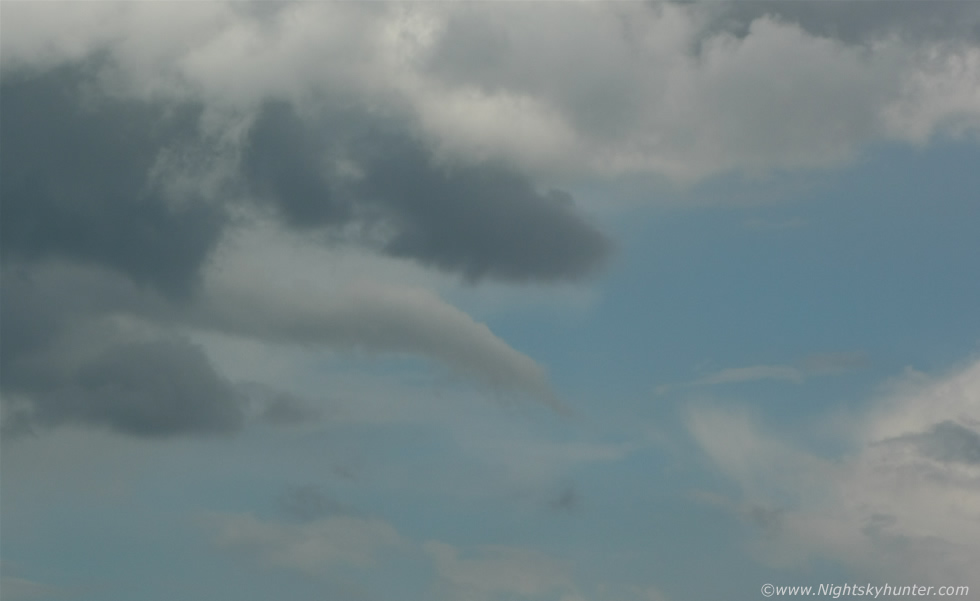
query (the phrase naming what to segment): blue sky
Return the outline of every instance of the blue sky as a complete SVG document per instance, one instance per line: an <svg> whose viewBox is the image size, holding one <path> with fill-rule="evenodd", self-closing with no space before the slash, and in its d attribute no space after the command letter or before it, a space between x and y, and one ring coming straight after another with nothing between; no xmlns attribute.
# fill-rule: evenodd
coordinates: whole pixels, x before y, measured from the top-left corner
<svg viewBox="0 0 980 601"><path fill-rule="evenodd" d="M762 584L956 585L980 590L974 568L980 560L980 169L980 11L970 3L475 4L465 3L311 4L4 4L2 51L2 383L3 418L0 589L4 599L292 599L479 601L684 601L760 599Z"/></svg>

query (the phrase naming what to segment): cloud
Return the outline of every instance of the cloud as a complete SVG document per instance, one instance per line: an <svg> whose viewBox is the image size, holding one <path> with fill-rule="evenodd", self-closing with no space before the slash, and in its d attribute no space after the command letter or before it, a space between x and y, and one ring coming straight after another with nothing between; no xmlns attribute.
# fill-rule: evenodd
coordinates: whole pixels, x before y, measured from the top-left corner
<svg viewBox="0 0 980 601"><path fill-rule="evenodd" d="M462 375L504 394L527 395L558 407L558 402L552 391L543 367L493 334L489 328L448 303L425 287L407 283L388 283L345 272L344 261L313 245L258 233L229 246L216 259L207 272L200 302L187 319L199 327L262 340L305 345L319 345L347 352L410 354L436 360Z"/></svg>
<svg viewBox="0 0 980 601"><path fill-rule="evenodd" d="M55 365L68 357L19 357L6 366L4 391L9 420L5 419L5 434L17 434L36 425L49 426L76 424L106 427L119 432L137 436L162 437L180 434L208 434L236 431L243 420L237 394L232 385L215 372L200 348L181 338L164 337L159 339L118 343L76 365L60 370Z"/></svg>
<svg viewBox="0 0 980 601"><path fill-rule="evenodd" d="M980 49L978 10L969 3L948 2L894 6L879 2L742 3L730 6L670 3L647 4L391 5L297 4L266 12L220 4L174 10L151 5L114 10L88 7L59 12L46 5L9 9L3 44L5 71L56 64L103 52L118 64L120 87L133 94L195 98L223 111L246 117L271 98L302 106L304 122L324 100L400 125L434 154L439 165L483 165L488 159L536 173L648 171L688 182L723 172L832 167L852 159L867 146L883 140L923 143L938 135L974 135L978 128L976 60ZM293 144L280 166L297 176L289 185L316 185L305 144ZM276 144L275 129L258 128L255 138Z"/></svg>
<svg viewBox="0 0 980 601"><path fill-rule="evenodd" d="M325 517L301 524L292 524L262 521L249 514L220 514L211 516L211 523L215 530L215 543L220 547L243 552L256 557L263 563L271 566L293 570L315 576L322 574L323 570L338 566L368 567L374 564L381 553L400 547L405 543L395 529L383 521L342 516Z"/></svg>
<svg viewBox="0 0 980 601"><path fill-rule="evenodd" d="M854 46L779 16L779 8L730 10L744 16L738 36L718 27L717 14L727 14L724 8L674 4L636 5L619 3L603 5L466 6L430 17L439 33L426 49L426 68L415 85L451 93L467 89L475 100L470 113L478 123L494 104L502 114L519 99L541 116L538 138L568 139L576 142L543 146L557 149L536 161L543 165L565 164L604 172L651 171L688 181L727 171L749 172L834 166L851 160L866 144L882 139L926 140L937 133L976 131L978 83L969 69L978 46L973 36L905 38L883 36L867 46ZM437 127L432 132L456 152L487 152L494 140L486 135L480 148L471 130ZM523 140L529 128L515 121L513 136ZM422 115L435 100L417 94ZM840 3L844 14L863 11L854 3ZM916 83L923 78L943 84L938 88ZM955 26L958 17L952 15L943 22Z"/></svg>
<svg viewBox="0 0 980 601"><path fill-rule="evenodd" d="M202 349L181 335L119 314L124 307L165 306L165 301L129 281L97 270L53 268L46 271L23 272L9 266L4 269L0 315L5 327L0 349L5 433L69 424L105 427L130 435L155 437L229 432L238 429L242 419L239 396L233 385L215 371Z"/></svg>
<svg viewBox="0 0 980 601"><path fill-rule="evenodd" d="M171 295L189 295L203 261L217 242L225 221L222 211L196 197L170 198L164 186L153 180L154 169L161 154L197 140L201 106L192 104L155 102L108 97L95 86L99 63L93 60L86 63L63 65L46 72L19 72L3 77L0 87L4 108L0 120L5 151L0 156L0 194L3 198L4 218L0 227L0 246L5 260L68 257L79 262L109 266L141 284L151 284Z"/></svg>
<svg viewBox="0 0 980 601"><path fill-rule="evenodd" d="M431 291L389 282L345 283L313 303L285 295L281 301L239 285L236 298L214 270L218 247L248 223L275 217L287 231L334 251L355 248L454 274L468 281L543 282L578 280L597 272L611 251L608 239L552 183L565 177L645 170L688 181L734 170L746 172L836 166L880 139L924 143L939 134L970 135L978 128L978 43L966 33L943 44L928 36L880 36L861 48L814 25L819 17L744 16L739 31L718 26L710 10L688 5L536 5L299 3L271 10L216 3L180 7L153 4L56 6L40 3L10 6L4 12L0 66L3 219L0 243L5 269L38 274L52 261L110 271L137 285L122 298L38 320L31 306L5 316L21 330L16 339L43 347L52 359L68 335L121 313L158 327L221 332L343 349L423 355L493 386L552 401L542 367ZM197 356L178 336L155 347L175 370L176 355ZM100 374L117 373L124 361L108 354Z"/></svg>
<svg viewBox="0 0 980 601"><path fill-rule="evenodd" d="M765 381L784 381L801 383L809 377L833 375L866 367L868 361L866 355L862 352L845 351L841 352L813 354L804 358L795 365L758 365L723 369L697 379L682 383L661 385L656 388L657 394L663 394L677 388L712 386L739 383Z"/></svg>
<svg viewBox="0 0 980 601"><path fill-rule="evenodd" d="M344 282L314 269L255 269L263 261L277 261L280 253L296 247L268 248L250 239L247 254L224 253L202 275L203 286L192 299L174 300L105 269L47 262L23 266L14 262L4 266L0 317L5 325L0 347L5 432L72 424L99 425L139 437L230 432L241 426L244 393L216 371L202 349L188 340L186 332L220 332L253 338L258 344L279 343L303 348L324 347L346 352L407 354L423 357L450 367L454 372L501 394L533 398L560 409L543 366L507 345L486 327L424 288L356 280ZM280 394L264 399L258 418L279 423L315 418L317 413L305 403ZM316 262L324 251L318 249L310 258Z"/></svg>
<svg viewBox="0 0 980 601"><path fill-rule="evenodd" d="M737 35L746 35L752 22L766 16L797 25L813 36L837 39L849 45L871 44L884 38L896 36L913 41L980 41L980 10L975 4L967 2L945 1L930 3L898 3L875 1L826 2L809 0L777 3L753 0L723 5L709 5L712 25L708 29L722 29Z"/></svg>
<svg viewBox="0 0 980 601"><path fill-rule="evenodd" d="M767 517L778 517L778 528L769 527L766 539L753 544L758 555L773 564L804 562L813 556L838 560L873 577L907 577L935 583L955 582L976 583L974 567L980 559L980 529L980 483L980 362L974 362L939 379L912 377L895 387L889 397L877 402L847 435L851 449L838 459L825 458L766 431L738 412L701 408L691 412L690 429L696 441L718 467L741 487L745 505L765 508Z"/></svg>
<svg viewBox="0 0 980 601"><path fill-rule="evenodd" d="M579 217L569 194L554 189L541 195L526 177L500 164L469 165L438 168L420 147L409 140L389 140L382 155L367 163L366 176L360 183L366 197L376 199L393 210L397 233L384 246L391 255L416 258L425 264L462 273L471 281L489 277L515 281L576 279L594 272L602 263L609 251L610 244L600 232Z"/></svg>
<svg viewBox="0 0 980 601"><path fill-rule="evenodd" d="M556 403L542 368L430 291L367 281L345 287L339 294L314 297L320 304L245 290L247 299L223 297L213 267L220 242L273 205L286 228L302 235L316 228L323 248L355 245L463 274L467 279L543 280L577 278L595 269L607 251L606 238L575 213L567 196L538 193L528 178L506 166L471 164L444 171L402 122L375 120L357 111L360 130L393 129L377 138L344 139L325 122L340 115L325 108L308 122L287 101L264 102L256 112L238 114L240 133L228 129L228 117L204 99L153 93L147 98L123 85L126 65L94 47L65 61L39 66L27 59L6 64L2 80L3 118L2 191L4 216L0 241L5 279L4 300L3 386L6 430L73 423L98 424L131 434L149 436L234 430L241 421L230 383L214 371L202 351L179 334L162 334L164 329L214 330L349 350L421 354L505 392L516 391ZM362 178L322 166L330 151L341 157L347 146L328 147L318 142L336 133L364 165ZM130 340L117 325L124 322L146 330ZM370 235L380 229L388 233L375 245ZM84 335L93 337L92 350L85 350ZM330 204L334 192L347 204Z"/></svg>
<svg viewBox="0 0 980 601"><path fill-rule="evenodd" d="M424 264L464 275L469 281L490 278L515 281L577 279L594 271L608 254L609 241L576 213L570 195L557 191L540 194L526 176L501 163L437 164L431 150L384 118L368 118L350 109L323 118L324 123L306 123L287 103L275 102L264 105L249 133L243 160L243 173L258 195L272 199L288 224L302 228L361 221L382 232L381 250L394 256L416 259ZM333 163L333 169L324 169L324 163Z"/></svg>
<svg viewBox="0 0 980 601"><path fill-rule="evenodd" d="M980 432L951 420L946 420L935 425L927 432L903 436L893 440L893 442L910 442L917 446L920 453L929 458L944 463L961 463L971 465L980 464Z"/></svg>

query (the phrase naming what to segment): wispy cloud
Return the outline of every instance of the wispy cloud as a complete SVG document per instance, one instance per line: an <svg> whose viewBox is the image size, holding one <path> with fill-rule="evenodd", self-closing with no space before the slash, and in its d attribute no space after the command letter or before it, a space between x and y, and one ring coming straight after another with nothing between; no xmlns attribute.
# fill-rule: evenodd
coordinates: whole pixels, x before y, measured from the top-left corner
<svg viewBox="0 0 980 601"><path fill-rule="evenodd" d="M809 377L836 374L866 367L868 362L866 355L860 352L838 352L809 355L795 365L757 365L742 367L726 368L696 379L676 384L667 384L656 387L656 394L664 394L672 390L677 389L763 381L779 381L801 383Z"/></svg>

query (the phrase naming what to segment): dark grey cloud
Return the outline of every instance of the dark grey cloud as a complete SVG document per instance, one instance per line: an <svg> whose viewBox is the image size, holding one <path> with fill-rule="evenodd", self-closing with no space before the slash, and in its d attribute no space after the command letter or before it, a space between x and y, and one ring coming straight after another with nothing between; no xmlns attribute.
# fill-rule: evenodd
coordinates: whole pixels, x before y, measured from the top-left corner
<svg viewBox="0 0 980 601"><path fill-rule="evenodd" d="M50 426L76 424L103 427L135 436L162 437L181 434L232 432L239 427L242 419L237 396L232 385L216 373L200 348L181 338L166 338L115 345L65 374L36 365L33 375L45 377L29 379L16 378L14 383L4 387L4 394L28 394L32 402L27 414L23 414L17 423L22 429L28 425Z"/></svg>
<svg viewBox="0 0 980 601"><path fill-rule="evenodd" d="M957 463L969 465L980 465L980 432L955 421L951 420L945 420L922 432L907 434L885 440L882 444L895 444L903 446L909 446L923 456L942 463Z"/></svg>
<svg viewBox="0 0 980 601"><path fill-rule="evenodd" d="M200 348L183 339L164 339L120 345L109 349L94 361L82 367L67 390L59 391L49 399L59 405L52 408L59 418L65 416L81 421L107 425L120 431L137 435L160 436L186 432L215 432L235 430L240 424L241 416L235 392L231 385L216 373ZM47 395L42 395L39 404L43 419L48 408ZM63 398L74 394L82 398Z"/></svg>
<svg viewBox="0 0 980 601"><path fill-rule="evenodd" d="M980 465L980 433L953 421L947 420L934 425L929 431L914 436L914 440L920 452L927 457L946 463L961 463L971 465Z"/></svg>
<svg viewBox="0 0 980 601"><path fill-rule="evenodd" d="M896 35L916 42L942 40L980 41L980 6L977 2L957 0L940 0L924 2L897 0L845 0L841 1L807 0L782 1L760 0L744 0L737 2L708 4L714 15L710 31L724 30L740 36L747 35L752 21L767 16L785 22L796 24L811 35L836 39L848 44L862 44L891 35Z"/></svg>
<svg viewBox="0 0 980 601"><path fill-rule="evenodd" d="M351 219L351 206L340 200L332 189L324 165L326 140L308 131L309 126L298 117L287 102L266 102L251 128L243 155L242 166L243 174L253 193L274 203L284 221L292 227L306 228L345 223Z"/></svg>
<svg viewBox="0 0 980 601"><path fill-rule="evenodd" d="M601 233L578 215L569 194L556 190L540 193L526 177L501 165L491 164L439 167L419 144L404 138L371 147L378 149L366 160L367 174L357 188L369 200L381 204L389 210L397 233L386 243L385 250L392 255L412 258L444 270L459 272L472 281L487 277L512 281L576 279L588 275L601 265L609 250L609 242Z"/></svg>
<svg viewBox="0 0 980 601"><path fill-rule="evenodd" d="M170 199L151 176L161 152L195 142L202 107L194 104L157 103L113 98L101 92L97 84L101 66L96 60L80 64L65 65L43 72L26 71L5 76L0 85L2 148L0 155L0 190L3 218L0 222L0 249L5 260L59 257L108 266L143 284L150 284L171 295L187 295L192 289L200 267L220 235L225 218L221 209L198 198Z"/></svg>
<svg viewBox="0 0 980 601"><path fill-rule="evenodd" d="M0 163L4 215L0 243L4 258L36 260L55 256L104 265L171 295L190 295L202 265L219 239L227 220L225 208L243 192L275 207L286 226L302 229L339 227L356 222L369 232L386 232L379 250L474 279L491 278L514 281L578 279L596 270L609 251L609 241L577 212L569 194L555 190L542 192L521 172L498 163L438 164L430 149L408 132L408 124L353 108L324 107L316 119L302 119L287 101L267 101L250 129L242 151L240 167L245 190L222 189L223 198L171 198L153 173L164 153L205 153L209 150L199 128L203 106L190 102L167 103L117 98L99 91L106 67L97 60L5 76L1 84L3 148ZM357 175L337 171L345 160Z"/></svg>
<svg viewBox="0 0 980 601"><path fill-rule="evenodd" d="M0 342L0 388L4 404L4 434L10 436L42 428L70 424L103 427L135 436L162 437L180 434L208 434L234 431L241 425L242 413L238 395L231 383L217 373L202 350L180 335L133 331L120 326L108 316L133 312L154 315L165 323L168 319L169 300L110 272L86 268L55 268L32 270L10 265L3 267L0 291L0 321L4 325Z"/></svg>
<svg viewBox="0 0 980 601"><path fill-rule="evenodd" d="M471 281L487 278L515 281L576 279L594 272L609 252L610 244L603 234L576 212L571 196L556 189L541 193L522 173L498 163L440 165L427 147L388 119L365 116L349 109L329 116L320 123L305 123L287 103L280 101L266 103L250 132L243 160L243 175L255 196L272 201L287 224L303 228L337 225L355 221L386 233L380 248L390 255L409 258L446 271L459 273ZM353 173L343 174L329 167L346 164Z"/></svg>

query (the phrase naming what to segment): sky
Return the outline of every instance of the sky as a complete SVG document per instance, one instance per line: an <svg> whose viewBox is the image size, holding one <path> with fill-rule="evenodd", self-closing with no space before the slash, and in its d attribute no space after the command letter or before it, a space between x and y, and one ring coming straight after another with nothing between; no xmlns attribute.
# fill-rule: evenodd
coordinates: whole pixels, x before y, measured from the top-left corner
<svg viewBox="0 0 980 601"><path fill-rule="evenodd" d="M0 592L4 600L687 601L764 599L763 585L968 586L980 596L980 113L980 2L744 1L721 3L545 2L3 2L0 37Z"/></svg>

